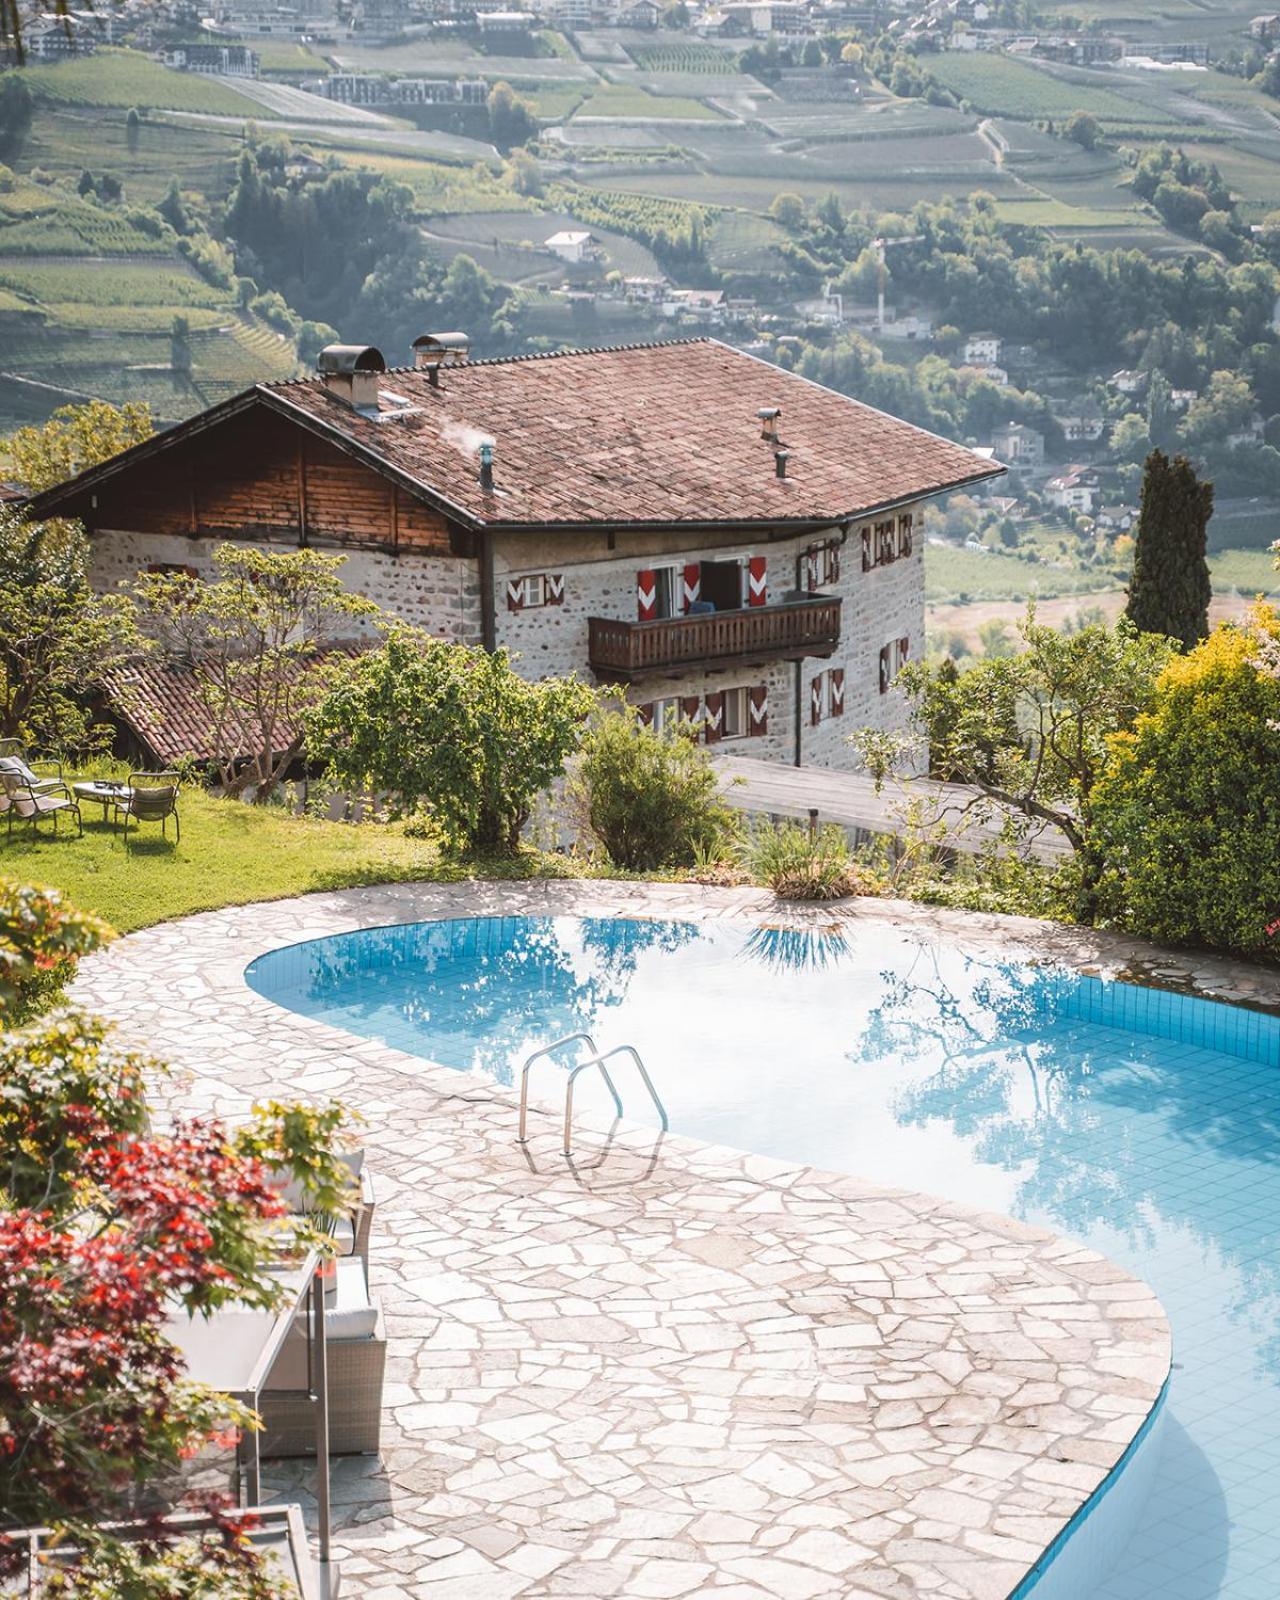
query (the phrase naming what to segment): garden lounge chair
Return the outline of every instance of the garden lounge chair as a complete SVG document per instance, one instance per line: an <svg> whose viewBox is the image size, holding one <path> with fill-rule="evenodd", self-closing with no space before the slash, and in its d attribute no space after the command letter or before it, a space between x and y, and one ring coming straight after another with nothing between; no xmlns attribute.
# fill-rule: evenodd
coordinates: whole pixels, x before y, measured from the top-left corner
<svg viewBox="0 0 1280 1600"><path fill-rule="evenodd" d="M180 821L177 806L180 777L175 771L151 772L136 771L130 774L127 787L114 803L117 819L123 819L125 841L128 842L130 819L137 825L145 822L160 822L163 835L167 836L167 822L170 817L174 819L176 840L180 843Z"/></svg>
<svg viewBox="0 0 1280 1600"><path fill-rule="evenodd" d="M60 814L66 812L75 818L78 833L82 834L83 830L79 805L72 791L59 779L39 779L18 757L0 757L0 808L6 813L7 831L11 837L15 819L25 820L34 832L43 818L52 816L55 834Z"/></svg>

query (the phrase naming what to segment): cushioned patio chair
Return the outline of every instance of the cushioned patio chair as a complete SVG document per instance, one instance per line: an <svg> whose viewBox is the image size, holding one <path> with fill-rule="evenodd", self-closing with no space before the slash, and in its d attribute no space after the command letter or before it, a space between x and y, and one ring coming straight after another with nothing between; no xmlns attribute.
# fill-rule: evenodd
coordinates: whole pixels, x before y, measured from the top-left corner
<svg viewBox="0 0 1280 1600"><path fill-rule="evenodd" d="M24 762L14 757L2 757L0 761L0 808L6 813L7 833L11 837L15 820L27 822L31 831L37 831L41 820L52 817L55 835L63 812L75 818L78 833L82 835L83 829L79 804L72 790L59 779L42 779L35 776Z"/></svg>
<svg viewBox="0 0 1280 1600"><path fill-rule="evenodd" d="M325 1300L329 1446L332 1454L377 1454L379 1447L387 1342L381 1307L369 1293L364 1264L357 1255L335 1261ZM312 1374L308 1362L305 1312L300 1314L274 1364L258 1408L264 1424L259 1449L266 1458L297 1458L315 1454L315 1412L307 1391Z"/></svg>
<svg viewBox="0 0 1280 1600"><path fill-rule="evenodd" d="M145 822L160 822L163 835L167 837L167 822L170 817L174 820L176 841L180 843L180 821L177 802L181 779L174 771L154 772L136 771L130 774L127 787L114 802L116 821L123 820L124 838L128 843L130 820L137 826Z"/></svg>

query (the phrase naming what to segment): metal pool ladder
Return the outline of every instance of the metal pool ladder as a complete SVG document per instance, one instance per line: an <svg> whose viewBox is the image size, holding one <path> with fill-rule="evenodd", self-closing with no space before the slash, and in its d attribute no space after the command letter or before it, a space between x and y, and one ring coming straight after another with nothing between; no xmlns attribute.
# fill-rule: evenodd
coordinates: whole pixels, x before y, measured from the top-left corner
<svg viewBox="0 0 1280 1600"><path fill-rule="evenodd" d="M619 1118L624 1115L623 1103L606 1064L620 1056L627 1056L632 1060L649 1096L659 1115L662 1131L669 1131L668 1115L638 1051L632 1045L620 1045L602 1053L590 1033L579 1032L560 1039L533 1052L524 1062L521 1073L518 1142L527 1143L526 1132L529 1076L531 1067L540 1059L551 1057L566 1046L577 1043L585 1043L591 1053L569 1070L566 1086L563 1135L563 1154L571 1155L571 1140L574 1085L579 1074L591 1067L598 1068L615 1106Z"/></svg>

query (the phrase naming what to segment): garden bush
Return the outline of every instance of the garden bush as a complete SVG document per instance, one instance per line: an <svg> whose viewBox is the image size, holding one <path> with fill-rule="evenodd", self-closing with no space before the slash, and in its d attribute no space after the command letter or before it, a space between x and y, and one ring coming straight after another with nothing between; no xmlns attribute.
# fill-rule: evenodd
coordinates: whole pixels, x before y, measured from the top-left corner
<svg viewBox="0 0 1280 1600"><path fill-rule="evenodd" d="M717 780L706 753L689 737L662 735L644 724L636 710L617 699L603 709L589 731L570 791L587 827L617 867L635 871L655 871L665 867L691 867L727 846L733 825L733 814L720 797Z"/></svg>
<svg viewBox="0 0 1280 1600"><path fill-rule="evenodd" d="M1095 827L1100 851L1108 865L1104 901L1110 919L1139 934L1162 941L1199 944L1254 955L1280 953L1280 850L1280 683L1257 664L1268 640L1280 642L1280 616L1261 606L1248 627L1219 627L1202 645L1166 666L1157 682L1154 706L1138 718L1133 731L1113 738L1111 762L1095 796Z"/></svg>

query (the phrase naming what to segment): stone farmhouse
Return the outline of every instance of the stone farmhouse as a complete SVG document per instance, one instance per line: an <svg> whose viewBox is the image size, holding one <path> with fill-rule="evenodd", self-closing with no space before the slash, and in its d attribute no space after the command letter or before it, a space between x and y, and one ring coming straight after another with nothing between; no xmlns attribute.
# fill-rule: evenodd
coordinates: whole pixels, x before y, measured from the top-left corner
<svg viewBox="0 0 1280 1600"><path fill-rule="evenodd" d="M94 582L105 590L146 570L177 568L205 576L218 541L251 541L345 552L344 581L403 619L437 636L512 652L530 677L576 672L589 681L618 684L658 727L689 718L708 744L742 741L743 753L787 763L853 767L846 735L854 726L898 727L905 711L893 678L924 644L923 501L1002 473L994 461L711 339L470 362L463 335L428 335L415 341L414 366L390 370L374 347L334 346L322 352L316 377L255 386L34 499L32 515L79 517L92 537Z"/></svg>

